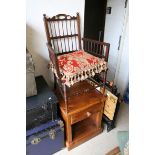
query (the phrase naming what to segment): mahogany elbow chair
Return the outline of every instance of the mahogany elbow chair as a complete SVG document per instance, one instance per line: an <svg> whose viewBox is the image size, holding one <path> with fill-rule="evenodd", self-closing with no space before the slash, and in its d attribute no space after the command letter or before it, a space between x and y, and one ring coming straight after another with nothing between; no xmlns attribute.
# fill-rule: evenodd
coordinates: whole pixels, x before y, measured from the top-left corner
<svg viewBox="0 0 155 155"><path fill-rule="evenodd" d="M54 73L54 86L56 89L56 84L58 84L61 93L66 103L68 98L67 94L67 90L74 86L78 82L85 80L92 77L97 73L98 74L104 71L105 73L107 70L107 65L109 53L110 44L108 43L98 41L85 38L83 38L81 43L80 21L79 12L76 16L72 16L64 14L59 14L50 18L44 14L43 17L45 29L47 40L47 45L50 59L49 68L51 68ZM103 80L106 81L106 73ZM67 106L66 109L67 112Z"/></svg>

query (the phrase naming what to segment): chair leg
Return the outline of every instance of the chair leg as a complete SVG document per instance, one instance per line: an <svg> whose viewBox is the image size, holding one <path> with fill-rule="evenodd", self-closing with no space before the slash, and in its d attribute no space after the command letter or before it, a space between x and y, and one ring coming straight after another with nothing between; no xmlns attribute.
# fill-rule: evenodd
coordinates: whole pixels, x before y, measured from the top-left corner
<svg viewBox="0 0 155 155"><path fill-rule="evenodd" d="M67 85L63 84L63 88L64 98L66 110L66 114L68 112L67 99L67 97L66 86Z"/></svg>
<svg viewBox="0 0 155 155"><path fill-rule="evenodd" d="M57 82L57 80L55 74L54 75L54 90L56 90Z"/></svg>
<svg viewBox="0 0 155 155"><path fill-rule="evenodd" d="M107 73L107 69L104 74L103 82L106 83Z"/></svg>
<svg viewBox="0 0 155 155"><path fill-rule="evenodd" d="M107 69L104 73L102 81L104 84L103 93L104 95L106 82L107 76Z"/></svg>
<svg viewBox="0 0 155 155"><path fill-rule="evenodd" d="M107 75L107 71L106 69L104 78L104 82L106 85Z"/></svg>

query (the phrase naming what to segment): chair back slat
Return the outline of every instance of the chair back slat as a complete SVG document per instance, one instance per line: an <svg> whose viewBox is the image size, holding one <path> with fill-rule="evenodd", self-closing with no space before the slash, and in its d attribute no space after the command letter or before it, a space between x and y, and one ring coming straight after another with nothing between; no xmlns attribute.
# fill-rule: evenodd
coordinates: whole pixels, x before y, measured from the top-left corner
<svg viewBox="0 0 155 155"><path fill-rule="evenodd" d="M63 42L64 40L63 44L65 48L65 51L67 51L66 44L65 37L62 38L64 39ZM61 21L62 26L62 30L63 36L65 36L63 26L64 28L63 21Z"/></svg>
<svg viewBox="0 0 155 155"><path fill-rule="evenodd" d="M44 13L44 22L46 33L48 43L50 44L56 53L57 54L66 53L76 51L81 49L81 41L80 22L79 13L77 13L77 17L64 14L59 14L51 18L47 17Z"/></svg>

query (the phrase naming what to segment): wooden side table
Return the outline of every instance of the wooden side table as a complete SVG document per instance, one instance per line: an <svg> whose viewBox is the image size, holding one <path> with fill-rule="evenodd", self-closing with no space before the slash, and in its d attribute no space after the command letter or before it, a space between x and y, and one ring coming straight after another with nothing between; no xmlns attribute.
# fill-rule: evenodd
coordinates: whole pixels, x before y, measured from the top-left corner
<svg viewBox="0 0 155 155"><path fill-rule="evenodd" d="M102 93L95 89L92 90L84 93L80 95L76 95L71 97L68 101L68 112L66 112L65 107L65 103L61 96L58 96L59 102L60 111L65 123L66 131L66 145L68 149L69 150L88 140L93 137L102 132L101 124L102 118L102 111L104 104L104 98ZM78 86L76 85L71 92L76 91L76 89L83 88L83 89L92 87L92 85L91 85L85 81L83 81L78 84Z"/></svg>

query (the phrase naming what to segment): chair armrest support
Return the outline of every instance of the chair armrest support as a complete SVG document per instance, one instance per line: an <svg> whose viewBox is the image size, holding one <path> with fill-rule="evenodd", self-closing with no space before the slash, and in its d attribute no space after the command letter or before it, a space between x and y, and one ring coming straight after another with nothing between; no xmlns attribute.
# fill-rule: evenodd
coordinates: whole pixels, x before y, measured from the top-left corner
<svg viewBox="0 0 155 155"><path fill-rule="evenodd" d="M105 61L108 62L109 53L110 45L109 43L101 42L99 41L86 38L82 38L83 42L83 49L87 52L93 55L101 58L105 58Z"/></svg>
<svg viewBox="0 0 155 155"><path fill-rule="evenodd" d="M49 43L45 44L47 45L49 51L49 55L50 59L52 62L56 70L57 74L60 80L61 78L61 76L58 63L57 55L56 55L54 50L50 44Z"/></svg>

